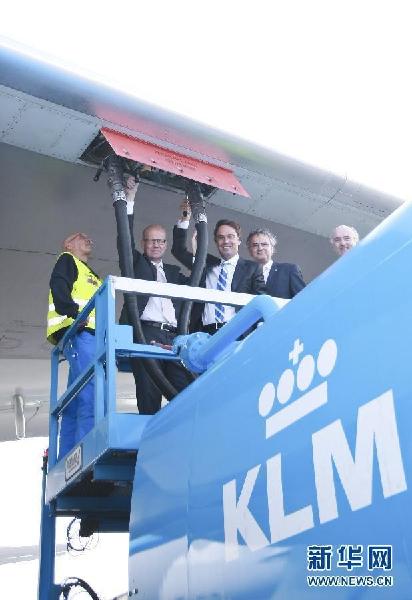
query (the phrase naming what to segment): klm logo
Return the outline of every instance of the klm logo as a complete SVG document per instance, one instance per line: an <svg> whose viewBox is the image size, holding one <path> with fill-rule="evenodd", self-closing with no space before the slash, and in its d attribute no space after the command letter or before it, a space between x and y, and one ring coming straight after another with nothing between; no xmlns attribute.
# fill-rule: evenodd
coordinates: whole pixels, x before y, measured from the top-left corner
<svg viewBox="0 0 412 600"><path fill-rule="evenodd" d="M312 503L286 515L284 507L284 493L282 479L282 456L280 452L269 458L266 463L257 465L247 471L242 482L233 479L223 485L223 503L226 561L235 560L239 555L239 536L250 551L255 551L315 527L314 515L316 506L320 524L339 518L334 473L337 472L352 512L372 504L374 453L376 455L383 496L387 498L405 491L407 487L400 447L392 389L364 404L358 409L355 451L353 457L340 418L312 434L312 453L314 480L316 496ZM315 356L304 354L304 344L299 340L295 341L289 356L292 365L282 372L277 380L267 382L261 389L257 402L259 415L265 419L264 436L269 439L311 413L320 409L328 403L328 378L333 373L338 357L337 344L332 338L324 342ZM268 523L262 528L255 518L249 506L257 478L261 472L266 478L266 492L268 515ZM263 529L270 532L269 540ZM316 386L311 386L316 378Z"/></svg>
<svg viewBox="0 0 412 600"><path fill-rule="evenodd" d="M277 403L277 411L266 420L266 438L269 438L316 409L327 403L327 380L308 391L317 372L323 379L330 375L335 365L337 357L337 347L335 341L330 339L323 344L316 359L310 354L304 355L299 364L299 355L304 351L304 347L298 338L288 358L296 368L296 377L293 368L286 369L280 376L277 383L268 382L262 389L259 399L259 412L262 417L266 417ZM303 394L294 401L290 403L295 387Z"/></svg>

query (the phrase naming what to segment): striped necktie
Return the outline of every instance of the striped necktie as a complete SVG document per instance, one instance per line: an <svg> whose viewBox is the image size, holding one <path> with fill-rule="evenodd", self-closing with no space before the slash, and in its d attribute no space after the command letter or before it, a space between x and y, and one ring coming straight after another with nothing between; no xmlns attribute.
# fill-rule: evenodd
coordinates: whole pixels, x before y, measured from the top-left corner
<svg viewBox="0 0 412 600"><path fill-rule="evenodd" d="M216 289L219 290L224 290L226 289L228 273L225 266L225 263L222 263L219 274ZM215 303L215 319L216 323L225 323L225 306L219 303Z"/></svg>

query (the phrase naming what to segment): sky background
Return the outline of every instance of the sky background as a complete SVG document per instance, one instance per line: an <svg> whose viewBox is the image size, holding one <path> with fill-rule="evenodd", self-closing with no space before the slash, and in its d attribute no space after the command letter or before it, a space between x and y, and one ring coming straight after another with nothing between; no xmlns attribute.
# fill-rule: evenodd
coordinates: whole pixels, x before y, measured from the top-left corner
<svg viewBox="0 0 412 600"><path fill-rule="evenodd" d="M411 153L412 125L412 87L410 83L410 58L412 54L410 2L406 0L255 0L251 2L240 0L160 0L146 3L130 0L114 3L74 0L64 3L46 0L37 2L16 0L2 5L0 35L31 47L69 68L125 90L143 99L241 137L407 200L412 200ZM43 439L0 443L0 458L6 490L0 498L0 546L31 546L38 542L42 448L48 443ZM78 558L75 566L65 558L58 559L57 580L72 573L93 583L97 580L98 589L107 599L127 589L127 536L118 539L102 540L87 567ZM29 560L0 566L1 593L7 592L7 600L36 599L37 561ZM102 580L103 567L114 553L118 556L115 579L108 573L107 582ZM58 543L64 543L65 521L59 526Z"/></svg>
<svg viewBox="0 0 412 600"><path fill-rule="evenodd" d="M255 0L251 2L240 0L179 0L142 3L135 0L123 0L118 4L74 0L68 4L46 0L35 3L23 2L7 3L2 9L0 34L28 45L57 58L75 70L85 72L154 103L286 154L407 200L412 199L412 183L410 175L410 149L412 136L410 66L412 39L410 32L410 2L406 0Z"/></svg>

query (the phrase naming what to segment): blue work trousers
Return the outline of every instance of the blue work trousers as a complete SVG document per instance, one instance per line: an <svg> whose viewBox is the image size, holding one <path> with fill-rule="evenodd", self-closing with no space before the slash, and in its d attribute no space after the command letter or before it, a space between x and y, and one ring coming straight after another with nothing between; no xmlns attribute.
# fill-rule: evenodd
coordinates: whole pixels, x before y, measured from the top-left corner
<svg viewBox="0 0 412 600"><path fill-rule="evenodd" d="M63 411L60 430L59 447L59 459L69 452L94 426L94 376L80 391L77 395ZM69 371L67 387L69 387L75 380L86 368L94 358L95 352L95 336L87 331L82 331L74 336L66 345L63 351L65 357L69 364Z"/></svg>

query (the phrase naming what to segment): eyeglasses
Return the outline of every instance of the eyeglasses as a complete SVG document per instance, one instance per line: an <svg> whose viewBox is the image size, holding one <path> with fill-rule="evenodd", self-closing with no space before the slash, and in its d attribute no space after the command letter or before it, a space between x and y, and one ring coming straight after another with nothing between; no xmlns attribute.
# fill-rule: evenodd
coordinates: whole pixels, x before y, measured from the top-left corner
<svg viewBox="0 0 412 600"><path fill-rule="evenodd" d="M270 245L270 243L266 242L256 242L250 244L250 247L255 249L262 248L268 248Z"/></svg>
<svg viewBox="0 0 412 600"><path fill-rule="evenodd" d="M333 242L336 244L337 244L343 241L345 242L349 242L355 239L350 236L344 236L342 237L337 237L333 238Z"/></svg>
<svg viewBox="0 0 412 600"><path fill-rule="evenodd" d="M163 245L166 243L166 239L156 239L144 238L144 242L152 245L156 244L159 245Z"/></svg>

